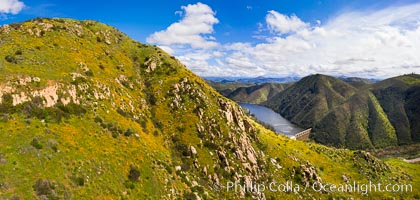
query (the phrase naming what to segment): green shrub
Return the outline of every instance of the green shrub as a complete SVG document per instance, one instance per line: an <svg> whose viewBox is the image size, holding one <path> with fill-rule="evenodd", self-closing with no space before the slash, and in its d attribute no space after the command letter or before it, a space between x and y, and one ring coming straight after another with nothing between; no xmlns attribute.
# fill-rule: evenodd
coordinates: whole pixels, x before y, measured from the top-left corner
<svg viewBox="0 0 420 200"><path fill-rule="evenodd" d="M131 181L126 181L125 180L124 185L127 189L134 189L135 188L135 184Z"/></svg>
<svg viewBox="0 0 420 200"><path fill-rule="evenodd" d="M37 149L42 149L43 147L39 140L35 138L34 138L31 143L31 145Z"/></svg>
<svg viewBox="0 0 420 200"><path fill-rule="evenodd" d="M21 50L17 50L15 53L15 55L22 55L22 51Z"/></svg>
<svg viewBox="0 0 420 200"><path fill-rule="evenodd" d="M86 75L90 77L93 77L94 75L92 71L90 70L89 70L85 72Z"/></svg>
<svg viewBox="0 0 420 200"><path fill-rule="evenodd" d="M11 55L7 55L6 57L5 55L5 60L10 63L17 64L18 63L18 59L15 57Z"/></svg>
<svg viewBox="0 0 420 200"><path fill-rule="evenodd" d="M129 180L133 182L137 182L138 181L140 176L140 172L138 168L135 166L131 165L130 168L129 174L128 176Z"/></svg>
<svg viewBox="0 0 420 200"><path fill-rule="evenodd" d="M78 186L84 186L85 184L85 179L82 177L76 177L73 179L74 183Z"/></svg>
<svg viewBox="0 0 420 200"><path fill-rule="evenodd" d="M135 133L135 131L134 131L130 128L128 128L124 133L125 136L128 137Z"/></svg>

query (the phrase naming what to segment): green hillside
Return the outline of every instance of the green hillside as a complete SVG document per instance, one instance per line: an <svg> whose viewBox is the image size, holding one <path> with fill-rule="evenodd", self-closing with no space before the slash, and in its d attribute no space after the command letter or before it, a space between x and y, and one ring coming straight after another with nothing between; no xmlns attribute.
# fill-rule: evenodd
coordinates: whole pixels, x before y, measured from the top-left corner
<svg viewBox="0 0 420 200"><path fill-rule="evenodd" d="M418 100L420 76L413 74L393 78L369 85L365 85L355 88L351 85L336 78L323 75L315 75L303 78L302 80L270 99L266 104L270 107L295 123L306 128L313 127L313 132L311 138L320 143L341 147L345 147L353 149L363 149L380 148L417 142L419 133L418 124L420 123L417 112L419 108L417 104Z"/></svg>
<svg viewBox="0 0 420 200"><path fill-rule="evenodd" d="M239 88L244 87L251 87L257 85L254 83L250 83L232 82L218 82L207 80L206 81L207 83L215 89L221 94L225 96L227 96L234 91Z"/></svg>
<svg viewBox="0 0 420 200"><path fill-rule="evenodd" d="M249 199L287 199L330 198L339 199L356 198L419 198L420 178L419 165L406 163L398 159L380 160L365 152L331 148L316 144L291 140L267 130L247 116L236 103L223 97L177 60L157 47L143 44L132 40L116 29L94 21L79 21L68 19L37 19L29 21L0 27L0 199L237 199L241 197ZM304 187L317 181L327 184L362 183L411 184L414 191L393 193L389 192L370 192L364 195L360 192L316 192L310 189L303 191ZM228 190L228 183L235 182L251 187L252 183L267 184L274 181L283 183L290 180L302 189L295 192L243 191ZM330 89L334 94L325 93L324 98L334 95L342 101L352 93L335 84L314 83ZM330 102L325 106L331 110L336 107L337 102ZM411 102L418 97L410 97Z"/></svg>
<svg viewBox="0 0 420 200"><path fill-rule="evenodd" d="M356 89L350 85L339 79L323 75L318 74L316 75L310 76L303 78L298 82L289 87L269 100L264 104L283 115L286 118L294 123L306 128L312 127L320 120L331 110L345 102L347 98L355 93Z"/></svg>
<svg viewBox="0 0 420 200"><path fill-rule="evenodd" d="M237 102L249 103L254 104L259 104L264 102L271 98L282 91L289 86L293 84L289 83L265 83L260 85L245 87L240 87L226 95L225 96Z"/></svg>
<svg viewBox="0 0 420 200"><path fill-rule="evenodd" d="M413 142L420 142L420 114L419 116L420 107L418 104L420 96L420 75L415 74L411 74L388 79L373 85L373 92L382 106L390 121L396 130L400 144L409 144Z"/></svg>

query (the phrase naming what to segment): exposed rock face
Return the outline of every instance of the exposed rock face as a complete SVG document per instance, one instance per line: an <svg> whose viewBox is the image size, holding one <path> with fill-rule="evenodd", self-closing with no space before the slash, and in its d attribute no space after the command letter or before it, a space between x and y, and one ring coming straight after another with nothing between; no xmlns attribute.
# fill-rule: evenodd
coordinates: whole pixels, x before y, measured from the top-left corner
<svg viewBox="0 0 420 200"><path fill-rule="evenodd" d="M1 26L0 29L0 33L3 33L8 34L10 31L10 25L6 25L8 24Z"/></svg>
<svg viewBox="0 0 420 200"><path fill-rule="evenodd" d="M216 174L208 175L208 169L205 165L200 171L207 175L211 181L211 185L222 186L224 181L239 181L256 182L265 176L264 167L264 155L256 151L252 145L255 138L249 136L255 136L255 130L251 122L247 120L243 112L238 106L233 104L226 99L220 97L217 101L219 107L218 111L222 119L217 119L214 115L210 116L205 110L209 100L200 88L201 86L187 78L183 78L179 82L174 84L168 94L171 99L170 107L175 111L184 111L188 108L187 102L192 102L196 105L194 111L199 120L195 125L198 134L205 146L216 149L214 154L210 152L210 156L217 161L218 164L212 167L224 170L228 174L233 174L232 177L217 176ZM227 131L222 129L218 123L221 120L227 122ZM259 194L255 191L252 195L260 199L264 199L264 194ZM190 146L189 149L194 158L196 151L195 146ZM194 160L193 164L195 168L199 167Z"/></svg>
<svg viewBox="0 0 420 200"><path fill-rule="evenodd" d="M180 109L185 110L186 108L184 104L186 99L182 98L183 95L187 95L191 100L193 100L196 105L200 105L205 104L208 100L209 99L205 97L204 92L199 89L195 83L191 81L187 78L183 78L180 82L174 84L172 89L169 93L169 95L173 96L173 98L172 102L169 106L174 109ZM197 107L199 115L198 116L202 118L203 118L203 108ZM201 108L201 113L200 111Z"/></svg>
<svg viewBox="0 0 420 200"><path fill-rule="evenodd" d="M13 106L14 106L30 101L34 98L39 97L43 99L43 105L46 107L51 107L55 105L59 102L66 105L72 101L79 104L79 100L75 93L77 93L75 85L67 85L56 83L54 83L39 90L31 91L20 91L16 90L16 87L21 86L26 86L27 84L40 82L40 79L36 77L27 77L16 80L18 81L9 81L6 85L0 86L0 103L2 103L2 97L7 94L11 95L13 99ZM57 95L62 92L62 99Z"/></svg>
<svg viewBox="0 0 420 200"><path fill-rule="evenodd" d="M310 183L317 182L322 182L322 180L317 174L315 168L311 163L307 162L305 165L301 165L299 170L302 176L302 182L307 186L309 186Z"/></svg>

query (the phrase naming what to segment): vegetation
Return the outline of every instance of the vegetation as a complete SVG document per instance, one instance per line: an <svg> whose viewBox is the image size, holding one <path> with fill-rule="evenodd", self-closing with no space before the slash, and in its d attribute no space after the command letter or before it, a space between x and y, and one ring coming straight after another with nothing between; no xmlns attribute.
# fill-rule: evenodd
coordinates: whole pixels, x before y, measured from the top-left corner
<svg viewBox="0 0 420 200"><path fill-rule="evenodd" d="M418 101L418 96L420 85L420 75L410 74L385 80L374 84L349 84L337 78L321 75L315 75L304 78L267 101L265 104L300 126L307 128L312 127L313 131L311 138L317 142L338 147L345 147L353 149L369 149L408 144L418 142L418 134L420 130L416 124L420 124L418 113L419 106L413 102Z"/></svg>
<svg viewBox="0 0 420 200"><path fill-rule="evenodd" d="M293 84L289 83L266 83L258 85L247 87L240 87L225 96L237 102L241 102L255 104L259 104L264 102L271 98L282 91L286 88Z"/></svg>
<svg viewBox="0 0 420 200"><path fill-rule="evenodd" d="M383 183L409 183L420 189L419 166L394 159L383 162L363 152L331 148L316 144L294 141L266 129L245 115L237 104L221 96L179 62L157 47L142 44L132 40L116 29L94 21L79 21L68 19L35 19L31 21L0 27L0 58L15 54L17 50L23 49L17 64L1 58L0 79L0 187L0 199L175 199L179 198L204 199L237 199L242 196L278 199L315 198L365 198L359 193L320 193L311 191L291 193L247 192L243 194L226 190L227 181L251 181L262 183L292 180L302 187L315 181L313 176L303 175L308 168L326 183L341 183L344 172L353 181L366 182L370 180ZM416 190L411 193L370 193L368 198L415 198L420 192Z"/></svg>

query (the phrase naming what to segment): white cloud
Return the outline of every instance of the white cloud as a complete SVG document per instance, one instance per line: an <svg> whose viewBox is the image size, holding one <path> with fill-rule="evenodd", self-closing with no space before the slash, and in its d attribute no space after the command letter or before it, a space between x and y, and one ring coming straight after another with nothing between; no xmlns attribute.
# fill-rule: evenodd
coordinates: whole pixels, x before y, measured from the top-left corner
<svg viewBox="0 0 420 200"><path fill-rule="evenodd" d="M297 16L293 15L289 17L289 16L284 15L275 11L271 10L266 16L266 20L269 30L273 32L277 32L281 34L287 34L293 32L294 32L307 28L309 25L300 20Z"/></svg>
<svg viewBox="0 0 420 200"><path fill-rule="evenodd" d="M166 46L173 45L188 45L194 48L202 48L204 49L218 47L218 43L214 41L216 39L213 37L206 37L205 34L210 34L214 32L213 25L219 22L215 16L215 12L207 5L202 3L198 3L196 4L190 4L186 6L181 7L184 14L182 19L178 22L171 24L167 29L162 31L156 32L147 38L147 42Z"/></svg>
<svg viewBox="0 0 420 200"><path fill-rule="evenodd" d="M163 45L159 46L159 47L169 54L174 54L175 52L170 46L166 46Z"/></svg>
<svg viewBox="0 0 420 200"><path fill-rule="evenodd" d="M213 27L218 21L214 16L214 12L206 5L200 3L183 7L185 15L181 21L173 24L164 31L158 32L149 37L149 42L157 38L166 38L153 43L170 47L176 56L193 71L203 76L286 76L293 75L304 76L315 73L321 73L335 75L384 78L412 72L420 73L420 3L402 6L390 7L375 11L371 10L344 12L338 14L326 21L313 24L302 21L297 15L287 16L275 11L268 11L264 25L267 29L260 26L256 32L262 40L256 40L257 43L243 42L220 44L212 37ZM184 25L190 13L196 13L194 21L200 24L205 20L204 26L183 32L173 30L173 27ZM198 20L199 16L205 15L202 20ZM211 47L217 46L217 53ZM184 42L179 38L189 38ZM187 7L194 8L191 12ZM193 37L198 38L197 40L190 39ZM198 41L196 45L194 41Z"/></svg>
<svg viewBox="0 0 420 200"><path fill-rule="evenodd" d="M0 14L17 14L24 8L25 4L22 2L18 0L0 0Z"/></svg>

